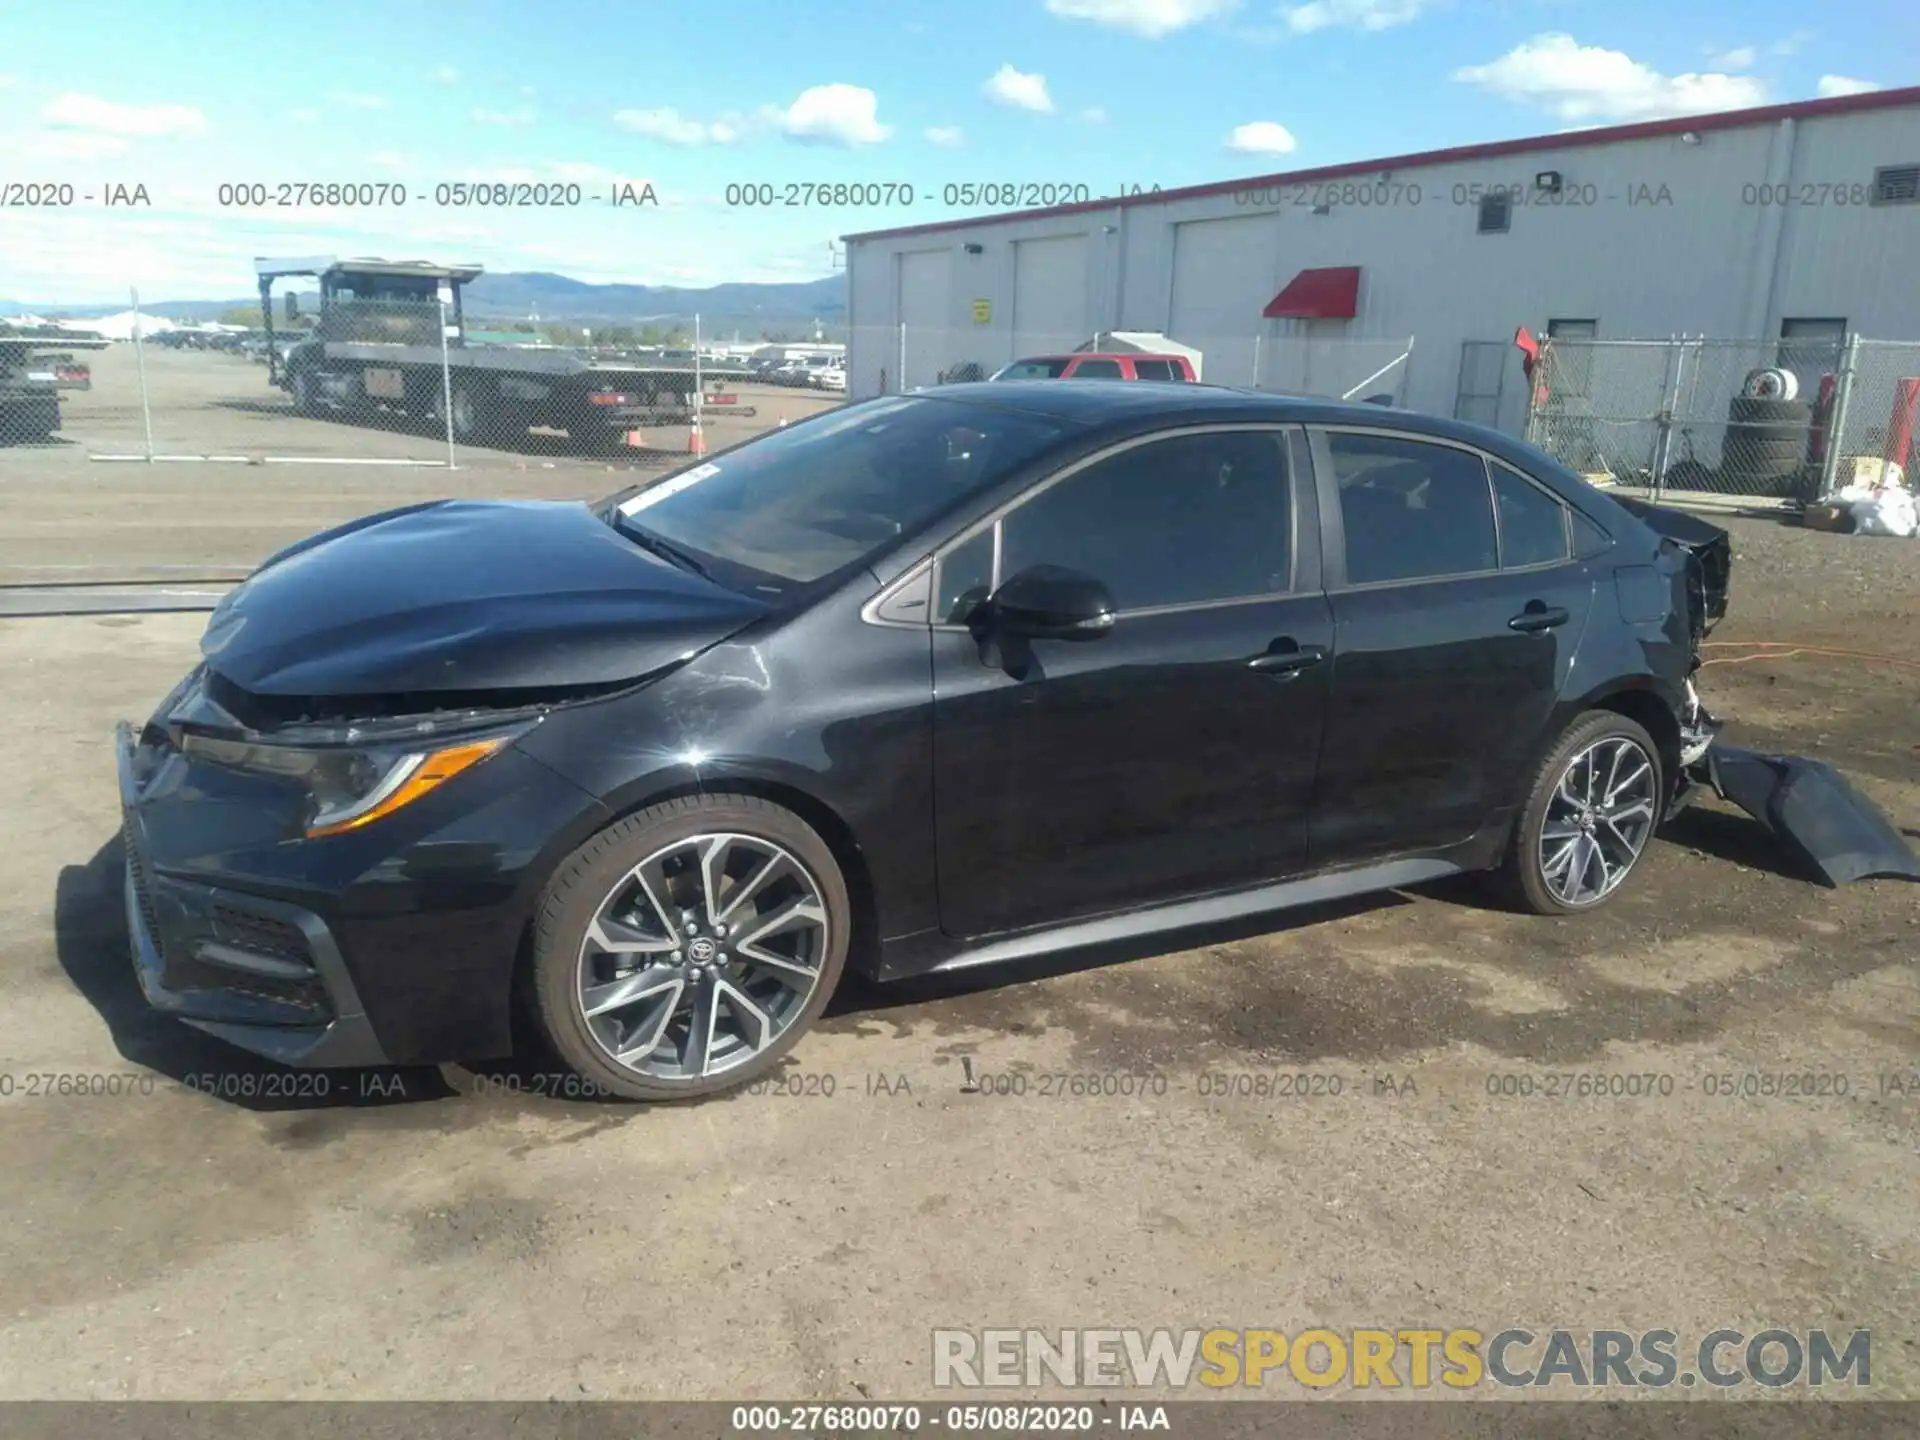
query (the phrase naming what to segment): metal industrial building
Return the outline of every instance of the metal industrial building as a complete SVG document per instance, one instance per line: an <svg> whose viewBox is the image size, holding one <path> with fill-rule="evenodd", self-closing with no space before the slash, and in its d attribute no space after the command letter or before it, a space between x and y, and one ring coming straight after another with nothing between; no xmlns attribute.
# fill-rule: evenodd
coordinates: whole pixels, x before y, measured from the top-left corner
<svg viewBox="0 0 1920 1440"><path fill-rule="evenodd" d="M853 398L933 383L967 361L989 371L1023 354L1077 347L1103 331L1154 331L1203 351L1207 382L1340 393L1414 342L1393 391L1401 404L1520 430L1528 392L1513 342L1515 331L1612 339L1674 336L1816 340L1848 333L1883 339L1920 339L1920 87L1484 144L1050 208L846 236L850 311L849 393Z"/></svg>

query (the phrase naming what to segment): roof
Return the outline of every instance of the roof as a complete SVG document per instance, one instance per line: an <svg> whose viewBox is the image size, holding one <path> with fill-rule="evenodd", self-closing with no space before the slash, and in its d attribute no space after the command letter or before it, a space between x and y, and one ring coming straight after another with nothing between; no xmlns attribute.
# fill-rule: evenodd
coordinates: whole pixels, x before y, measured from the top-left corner
<svg viewBox="0 0 1920 1440"><path fill-rule="evenodd" d="M947 232L991 223L1102 212L1245 191L1261 187L1289 185L1545 151L1553 151L1720 130L1920 104L1920 85L1876 92L1497 141L1365 160L1056 206L1005 212L843 235L843 243Z"/></svg>
<svg viewBox="0 0 1920 1440"><path fill-rule="evenodd" d="M319 275L335 271L455 280L464 284L485 272L479 265L443 266L424 261L390 261L376 257L347 258L326 255L278 259L256 257L256 274L262 278L285 276Z"/></svg>
<svg viewBox="0 0 1920 1440"><path fill-rule="evenodd" d="M1270 420L1286 423L1360 423L1378 426L1391 411L1376 405L1179 381L1075 380L1036 379L945 384L907 392L913 397L1020 410L1088 425L1172 415L1195 423L1215 418L1225 421ZM1396 412L1426 428L1455 424L1429 416Z"/></svg>

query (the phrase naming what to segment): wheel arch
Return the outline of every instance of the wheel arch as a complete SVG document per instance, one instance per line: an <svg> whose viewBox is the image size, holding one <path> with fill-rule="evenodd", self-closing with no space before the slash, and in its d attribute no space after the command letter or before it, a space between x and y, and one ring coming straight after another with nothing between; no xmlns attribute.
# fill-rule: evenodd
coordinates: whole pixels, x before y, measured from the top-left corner
<svg viewBox="0 0 1920 1440"><path fill-rule="evenodd" d="M1681 732L1678 718L1669 702L1653 686L1622 684L1589 697L1580 707L1580 711L1609 710L1639 724L1655 742L1660 754L1663 785L1663 802L1670 801L1680 778Z"/></svg>
<svg viewBox="0 0 1920 1440"><path fill-rule="evenodd" d="M869 977L876 972L880 953L878 909L871 871L855 832L838 810L808 790L787 780L754 773L730 773L700 778L681 768L656 776L656 783L628 790L598 809L591 822L577 826L553 843L540 861L541 873L527 904L524 925L528 933L538 914L539 895L566 858L600 832L653 805L702 794L713 796L736 794L767 801L793 813L819 834L841 869L854 919L847 966Z"/></svg>

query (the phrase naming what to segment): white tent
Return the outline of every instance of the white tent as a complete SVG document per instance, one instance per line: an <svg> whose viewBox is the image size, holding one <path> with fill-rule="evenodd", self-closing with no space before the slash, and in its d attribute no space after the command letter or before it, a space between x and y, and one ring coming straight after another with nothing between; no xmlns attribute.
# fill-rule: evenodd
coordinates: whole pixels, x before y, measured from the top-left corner
<svg viewBox="0 0 1920 1440"><path fill-rule="evenodd" d="M90 332L115 340L130 340L137 322L143 335L156 335L176 328L173 322L164 317L139 313L129 310L118 314L89 319L71 319L55 322L63 329Z"/></svg>

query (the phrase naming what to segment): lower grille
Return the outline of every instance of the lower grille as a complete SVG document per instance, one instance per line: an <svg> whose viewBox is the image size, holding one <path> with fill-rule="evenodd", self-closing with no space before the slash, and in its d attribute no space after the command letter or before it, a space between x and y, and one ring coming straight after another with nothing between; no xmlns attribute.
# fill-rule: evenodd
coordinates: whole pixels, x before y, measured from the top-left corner
<svg viewBox="0 0 1920 1440"><path fill-rule="evenodd" d="M159 929L150 891L150 884L142 857L135 839L131 817L124 817L122 833L123 845L132 878L138 912L149 939L158 945Z"/></svg>
<svg viewBox="0 0 1920 1440"><path fill-rule="evenodd" d="M305 934L291 923L245 911L229 905L216 903L211 912L217 933L223 941L244 950L271 958L312 968L312 955Z"/></svg>
<svg viewBox="0 0 1920 1440"><path fill-rule="evenodd" d="M139 921L161 962L161 983L175 994L212 991L295 1007L319 1022L333 1017L332 999L316 968L312 949L304 932L289 921L255 912L224 901L197 902L170 933L162 928L153 897L154 883L137 842L131 816L123 818L122 835ZM299 966L303 974L273 975L213 962L198 952L205 941L286 966Z"/></svg>

